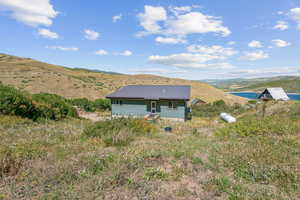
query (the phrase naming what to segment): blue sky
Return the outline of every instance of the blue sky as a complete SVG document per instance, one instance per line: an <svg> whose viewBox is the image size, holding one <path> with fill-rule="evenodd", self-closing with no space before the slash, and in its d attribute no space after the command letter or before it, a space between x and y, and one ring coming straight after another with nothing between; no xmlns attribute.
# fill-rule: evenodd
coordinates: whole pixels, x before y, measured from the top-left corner
<svg viewBox="0 0 300 200"><path fill-rule="evenodd" d="M300 61L299 57L300 47L300 2L296 0L272 0L232 0L228 1L212 0L122 0L101 1L97 0L82 1L66 0L0 0L0 22L1 28L0 35L1 41L0 52L25 57L29 57L46 62L65 66L104 70L132 74L146 73L187 79L234 78L242 77L246 78L285 75L300 75Z"/></svg>

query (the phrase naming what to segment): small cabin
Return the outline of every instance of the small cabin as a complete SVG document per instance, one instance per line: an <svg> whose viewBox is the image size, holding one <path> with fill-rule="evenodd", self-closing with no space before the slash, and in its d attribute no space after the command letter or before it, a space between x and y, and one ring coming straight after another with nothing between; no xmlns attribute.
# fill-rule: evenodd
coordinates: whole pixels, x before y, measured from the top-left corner
<svg viewBox="0 0 300 200"><path fill-rule="evenodd" d="M163 119L175 120L179 121L183 121L187 120L189 110L188 107L188 102L190 99L190 95L191 87L184 85L129 85L119 89L106 97L111 100L112 109L111 110L112 117L145 117L148 115L156 115Z"/></svg>
<svg viewBox="0 0 300 200"><path fill-rule="evenodd" d="M264 90L258 97L258 99L265 100L281 100L286 101L290 99L286 93L283 89L284 88L268 88Z"/></svg>
<svg viewBox="0 0 300 200"><path fill-rule="evenodd" d="M203 100L198 98L196 98L192 100L190 104L192 106L204 104L206 104L208 103Z"/></svg>

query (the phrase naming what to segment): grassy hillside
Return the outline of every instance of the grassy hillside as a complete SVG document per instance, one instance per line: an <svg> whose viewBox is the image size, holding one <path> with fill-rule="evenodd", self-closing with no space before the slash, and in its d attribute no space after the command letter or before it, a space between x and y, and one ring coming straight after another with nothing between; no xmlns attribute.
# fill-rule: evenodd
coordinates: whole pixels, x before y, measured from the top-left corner
<svg viewBox="0 0 300 200"><path fill-rule="evenodd" d="M259 92L263 90L268 87L280 87L284 88L287 92L292 93L300 93L300 77L286 76L280 76L278 77L263 78L247 79L240 79L218 80L208 80L204 81L220 89L227 91L254 91Z"/></svg>
<svg viewBox="0 0 300 200"><path fill-rule="evenodd" d="M299 79L293 80L281 80L269 81L255 84L251 84L247 86L240 88L234 90L236 91L262 91L266 88L271 87L282 87L286 92L291 93L300 93L300 77Z"/></svg>
<svg viewBox="0 0 300 200"><path fill-rule="evenodd" d="M220 90L216 89L208 84L194 81L183 80L151 75L127 75L108 73L104 73L80 69L73 69L49 64L26 58L22 58L3 54L0 54L0 81L6 84L14 85L20 89L33 93L38 93L42 92L60 95L69 98L80 98L85 97L91 99L103 98L106 95L123 86L131 84L155 84L188 85L192 85L192 97L198 97L210 102L221 99L227 102L233 103L236 102L241 102L245 101L241 98L226 94Z"/></svg>

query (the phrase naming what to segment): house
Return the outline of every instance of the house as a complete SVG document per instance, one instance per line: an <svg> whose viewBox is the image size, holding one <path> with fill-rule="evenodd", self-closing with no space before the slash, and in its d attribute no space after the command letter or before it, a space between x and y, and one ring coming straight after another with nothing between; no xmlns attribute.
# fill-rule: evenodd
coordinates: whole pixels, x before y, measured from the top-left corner
<svg viewBox="0 0 300 200"><path fill-rule="evenodd" d="M201 104L205 104L208 102L205 102L205 101L198 98L196 98L192 100L190 104L192 106Z"/></svg>
<svg viewBox="0 0 300 200"><path fill-rule="evenodd" d="M265 91L261 93L258 97L258 99L267 100L281 100L285 101L289 100L289 98L283 89L284 88L268 88L264 90Z"/></svg>
<svg viewBox="0 0 300 200"><path fill-rule="evenodd" d="M160 118L173 120L184 121L187 119L187 115L189 110L187 104L190 99L190 93L191 87L183 85L129 85L122 88L107 96L106 98L111 99L112 107L112 117L144 117L150 114L153 115L159 115Z"/></svg>

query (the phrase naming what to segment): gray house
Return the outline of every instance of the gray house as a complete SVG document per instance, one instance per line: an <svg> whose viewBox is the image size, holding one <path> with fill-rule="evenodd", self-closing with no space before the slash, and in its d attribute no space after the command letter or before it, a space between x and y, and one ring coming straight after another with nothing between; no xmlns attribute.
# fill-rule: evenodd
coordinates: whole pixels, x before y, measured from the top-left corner
<svg viewBox="0 0 300 200"><path fill-rule="evenodd" d="M163 119L168 119L181 121L185 121L187 118L187 114L189 110L186 103L190 100L190 93L191 87L189 86L153 85L128 85L107 96L108 99L111 99L112 107L112 117L144 117L151 114L156 115Z"/></svg>

